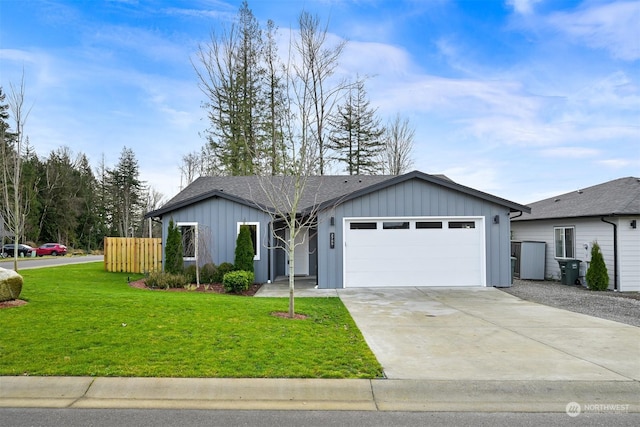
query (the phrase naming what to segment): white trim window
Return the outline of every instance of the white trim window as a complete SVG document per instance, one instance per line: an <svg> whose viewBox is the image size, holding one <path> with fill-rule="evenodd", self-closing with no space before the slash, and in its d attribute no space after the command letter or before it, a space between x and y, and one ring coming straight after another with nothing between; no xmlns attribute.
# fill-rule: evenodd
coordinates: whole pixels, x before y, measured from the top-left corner
<svg viewBox="0 0 640 427"><path fill-rule="evenodd" d="M575 227L554 227L554 231L555 255L556 258L575 258Z"/></svg>
<svg viewBox="0 0 640 427"><path fill-rule="evenodd" d="M177 222L176 225L180 232L182 237L183 253L183 260L188 261L193 261L197 259L198 249L198 222Z"/></svg>
<svg viewBox="0 0 640 427"><path fill-rule="evenodd" d="M260 222L237 222L237 236L240 232L240 226L243 225L249 226L254 249L254 260L260 260L260 246L261 248L260 239Z"/></svg>

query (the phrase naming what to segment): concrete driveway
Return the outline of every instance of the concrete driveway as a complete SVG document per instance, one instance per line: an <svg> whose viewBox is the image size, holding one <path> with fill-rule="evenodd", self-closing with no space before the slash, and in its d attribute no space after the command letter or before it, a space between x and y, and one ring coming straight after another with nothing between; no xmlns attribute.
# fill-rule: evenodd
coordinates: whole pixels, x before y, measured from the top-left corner
<svg viewBox="0 0 640 427"><path fill-rule="evenodd" d="M338 294L362 332L365 339L383 367L387 378L467 381L531 381L640 381L640 328L524 301L494 288L378 288L374 289L339 289Z"/></svg>

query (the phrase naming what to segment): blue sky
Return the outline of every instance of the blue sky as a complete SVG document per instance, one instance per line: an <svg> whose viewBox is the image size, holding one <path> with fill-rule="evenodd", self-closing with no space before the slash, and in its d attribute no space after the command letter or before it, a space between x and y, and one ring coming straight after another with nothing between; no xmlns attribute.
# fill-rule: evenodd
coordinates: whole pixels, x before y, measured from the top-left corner
<svg viewBox="0 0 640 427"><path fill-rule="evenodd" d="M414 168L429 173L443 173L459 183L524 204L624 176L640 176L640 1L488 0L458 1L438 0L375 1L371 0L252 1L248 5L261 23L271 18L288 35L303 8L328 23L331 40L349 40L338 71L345 76L370 75L367 85L370 100L384 120L398 113L408 118L415 129ZM141 178L168 199L180 191L180 158L205 144L199 134L206 126L197 81L191 62L199 44L207 41L212 30L219 31L236 16L241 1L204 0L186 1L114 1L1 0L0 5L0 84L8 93L9 82L18 83L24 70L28 103L33 105L25 130L40 157L64 145L76 153L85 153L96 167L103 157L107 166L114 166L124 146L133 149L139 162Z"/></svg>

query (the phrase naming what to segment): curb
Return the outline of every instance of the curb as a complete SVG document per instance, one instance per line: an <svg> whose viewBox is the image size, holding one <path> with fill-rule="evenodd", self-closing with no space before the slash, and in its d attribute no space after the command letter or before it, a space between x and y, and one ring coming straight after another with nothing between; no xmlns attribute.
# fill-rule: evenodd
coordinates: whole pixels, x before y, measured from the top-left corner
<svg viewBox="0 0 640 427"><path fill-rule="evenodd" d="M566 412L569 404L576 403L585 407L617 412L640 413L640 383L636 381L451 381L368 379L240 379L206 378L40 377L0 377L0 407L43 408L200 409L275 410L421 411L426 412L452 411L457 412Z"/></svg>

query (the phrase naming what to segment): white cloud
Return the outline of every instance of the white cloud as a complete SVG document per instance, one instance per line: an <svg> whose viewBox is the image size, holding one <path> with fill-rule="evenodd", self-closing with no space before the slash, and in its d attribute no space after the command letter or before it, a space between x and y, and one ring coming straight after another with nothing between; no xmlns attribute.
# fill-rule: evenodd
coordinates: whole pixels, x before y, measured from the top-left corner
<svg viewBox="0 0 640 427"><path fill-rule="evenodd" d="M523 15L527 15L532 13L534 8L535 4L540 2L542 0L507 0L507 5L511 6L516 12Z"/></svg>
<svg viewBox="0 0 640 427"><path fill-rule="evenodd" d="M578 43L582 43L592 48L608 50L614 58L630 61L640 60L640 2L634 1L622 1L606 4L599 4L572 12L560 12L550 15L547 21L558 30L566 33Z"/></svg>
<svg viewBox="0 0 640 427"><path fill-rule="evenodd" d="M601 150L589 148L581 147L568 147L558 147L545 149L540 151L541 155L548 157L554 157L564 159L569 159L588 158L598 156L601 152Z"/></svg>
<svg viewBox="0 0 640 427"><path fill-rule="evenodd" d="M634 159L633 157L624 159L618 158L601 160L596 163L600 164L611 169L620 169L630 167L636 167L640 168L640 157L637 157L640 153L636 152L636 158Z"/></svg>

